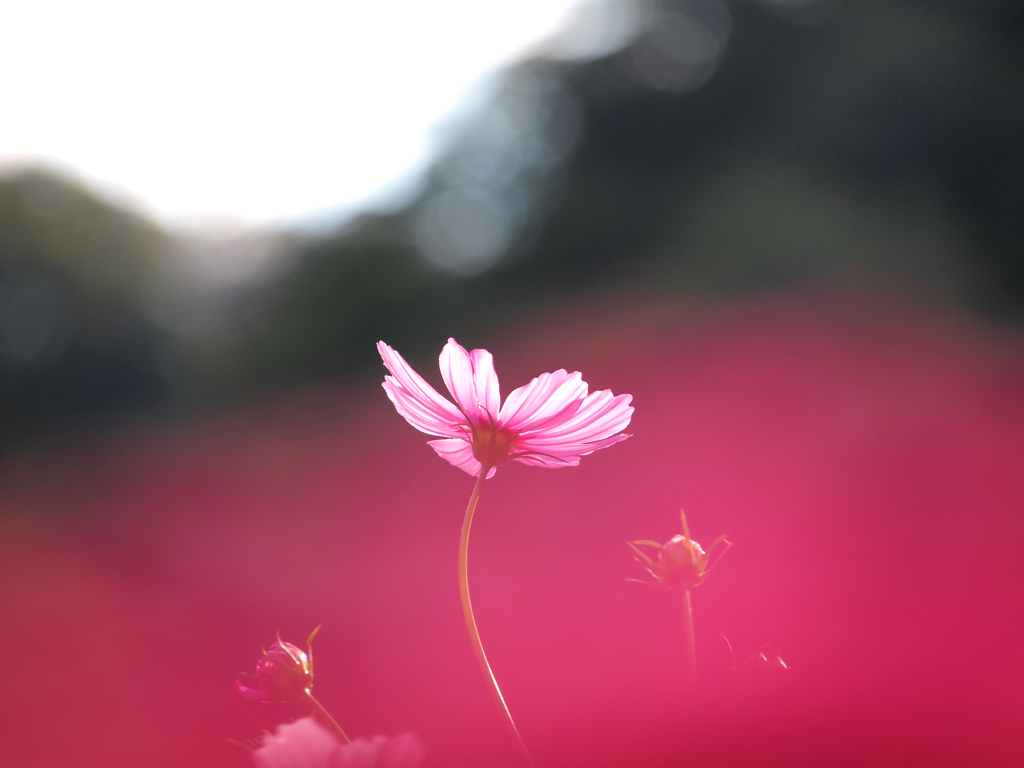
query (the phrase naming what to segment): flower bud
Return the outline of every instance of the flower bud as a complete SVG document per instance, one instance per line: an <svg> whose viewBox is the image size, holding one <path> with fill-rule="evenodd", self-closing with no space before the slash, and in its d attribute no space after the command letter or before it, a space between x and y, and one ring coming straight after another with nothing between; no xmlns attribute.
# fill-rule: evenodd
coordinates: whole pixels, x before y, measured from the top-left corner
<svg viewBox="0 0 1024 768"><path fill-rule="evenodd" d="M662 583L673 589L687 589L699 585L703 579L701 565L706 556L701 546L696 541L688 540L683 535L676 535L659 549L656 559L650 569Z"/></svg>
<svg viewBox="0 0 1024 768"><path fill-rule="evenodd" d="M665 544L644 540L627 543L637 556L637 561L644 565L655 580L654 584L678 591L688 590L700 585L732 544L723 535L715 540L706 553L699 543L690 538L685 514L681 513L684 534L675 536ZM658 552L653 559L642 551L639 546L651 547Z"/></svg>
<svg viewBox="0 0 1024 768"><path fill-rule="evenodd" d="M255 675L245 675L256 682L257 688L248 687L237 679L234 684L236 692L246 698L285 703L298 701L304 699L313 683L313 674L311 656L294 645L280 640L272 644L257 662Z"/></svg>

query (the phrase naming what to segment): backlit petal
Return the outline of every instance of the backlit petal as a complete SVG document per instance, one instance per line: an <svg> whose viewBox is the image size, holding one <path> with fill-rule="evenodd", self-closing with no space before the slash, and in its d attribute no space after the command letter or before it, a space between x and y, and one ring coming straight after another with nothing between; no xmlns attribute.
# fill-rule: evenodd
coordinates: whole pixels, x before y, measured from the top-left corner
<svg viewBox="0 0 1024 768"><path fill-rule="evenodd" d="M568 442L545 444L529 443L517 444L515 454L523 453L522 457L516 454L516 460L528 463L527 459L538 459L538 465L557 467L568 465L575 466L578 462L578 457L588 455L600 449L608 447L631 437L629 433L621 433L607 438L590 442Z"/></svg>
<svg viewBox="0 0 1024 768"><path fill-rule="evenodd" d="M631 395L613 396L609 390L589 394L572 418L554 427L521 435L517 441L513 453L539 457L553 457L558 460L586 455L625 439L628 435L619 434L629 423L633 410L630 404Z"/></svg>
<svg viewBox="0 0 1024 768"><path fill-rule="evenodd" d="M498 423L513 432L523 432L541 429L561 422L575 414L587 393L587 385L577 371L569 375L563 368L554 372L541 374L526 385L510 393L500 411Z"/></svg>
<svg viewBox="0 0 1024 768"><path fill-rule="evenodd" d="M468 352L453 339L449 338L439 357L439 364L442 377L457 405L471 422L477 424L487 419L481 418L480 409L481 403L477 395L473 372L473 362Z"/></svg>
<svg viewBox="0 0 1024 768"><path fill-rule="evenodd" d="M532 455L532 454L516 458L515 460L526 465L544 468L561 468L565 467L578 466L579 460L579 456L572 456L564 458L550 456Z"/></svg>
<svg viewBox="0 0 1024 768"><path fill-rule="evenodd" d="M492 418L497 419L501 403L498 379L494 367L491 353L483 349L474 349L470 354L473 371L474 385L478 401Z"/></svg>
<svg viewBox="0 0 1024 768"><path fill-rule="evenodd" d="M479 476L481 468L480 462L474 457L471 444L463 439L430 440L428 444L443 458L453 465L475 477ZM486 476L491 478L497 470L492 467Z"/></svg>
<svg viewBox="0 0 1024 768"><path fill-rule="evenodd" d="M583 401L575 414L564 422L523 435L524 439L540 442L590 442L608 437L622 430L629 424L633 410L630 395L613 396L609 390L590 393Z"/></svg>
<svg viewBox="0 0 1024 768"><path fill-rule="evenodd" d="M379 342L377 347L385 365L393 376L385 377L383 387L401 415L415 428L428 434L451 437L463 434L468 423L464 415L451 403L443 397L409 366L400 354L383 342Z"/></svg>

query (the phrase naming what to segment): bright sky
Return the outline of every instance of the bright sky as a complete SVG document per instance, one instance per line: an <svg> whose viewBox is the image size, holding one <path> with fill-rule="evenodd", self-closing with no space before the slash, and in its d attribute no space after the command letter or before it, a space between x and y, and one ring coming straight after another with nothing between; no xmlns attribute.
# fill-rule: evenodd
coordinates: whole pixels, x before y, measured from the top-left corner
<svg viewBox="0 0 1024 768"><path fill-rule="evenodd" d="M463 103L472 86L555 31L578 0L293 0L287 4L260 0L89 0L34 0L6 5L0 30L0 164L41 161L75 173L109 191L128 195L165 221L180 222L195 216L222 216L253 224L290 222L325 210L363 204L399 187L429 161L432 130Z"/></svg>

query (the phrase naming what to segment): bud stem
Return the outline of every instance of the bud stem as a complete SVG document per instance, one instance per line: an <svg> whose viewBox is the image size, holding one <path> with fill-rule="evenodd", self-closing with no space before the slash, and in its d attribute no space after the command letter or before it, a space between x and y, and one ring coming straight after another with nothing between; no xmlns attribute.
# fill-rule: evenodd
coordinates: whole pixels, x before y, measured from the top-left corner
<svg viewBox="0 0 1024 768"><path fill-rule="evenodd" d="M308 700L313 706L315 710L325 722L330 727L336 732L345 744L351 744L350 739L339 725L329 713L314 697L309 689L305 689L305 695Z"/></svg>
<svg viewBox="0 0 1024 768"><path fill-rule="evenodd" d="M466 511L461 534L459 556L459 573L460 593L465 619L471 642L479 664L485 678L489 683L497 703L503 711L519 745L522 749L530 765L536 766L517 729L497 683L496 679L486 657L475 621L471 604L468 581L468 548L471 524L483 484L490 467L483 465L472 492Z"/></svg>
<svg viewBox="0 0 1024 768"><path fill-rule="evenodd" d="M684 649L686 657L686 667L685 674L687 686L691 694L696 694L696 664L693 619L690 589L683 589L682 594L682 605L684 617Z"/></svg>

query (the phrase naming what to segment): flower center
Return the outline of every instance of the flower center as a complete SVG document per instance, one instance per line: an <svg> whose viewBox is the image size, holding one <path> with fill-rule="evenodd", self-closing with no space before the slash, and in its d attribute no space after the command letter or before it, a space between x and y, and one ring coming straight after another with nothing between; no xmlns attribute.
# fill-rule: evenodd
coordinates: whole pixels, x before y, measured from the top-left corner
<svg viewBox="0 0 1024 768"><path fill-rule="evenodd" d="M473 438L472 445L475 458L484 465L490 467L503 466L511 461L510 453L518 436L500 427L496 427L490 424L478 424L473 427Z"/></svg>

